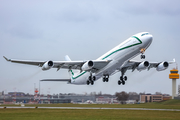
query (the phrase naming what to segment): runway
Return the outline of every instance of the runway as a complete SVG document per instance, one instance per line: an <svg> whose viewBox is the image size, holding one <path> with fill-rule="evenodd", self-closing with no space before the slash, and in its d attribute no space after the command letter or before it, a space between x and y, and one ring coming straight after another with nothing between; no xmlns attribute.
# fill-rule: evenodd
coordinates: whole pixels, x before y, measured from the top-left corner
<svg viewBox="0 0 180 120"><path fill-rule="evenodd" d="M180 109L157 109L143 108L102 108L88 107L16 107L6 106L8 107L3 106L5 107L0 107L2 109L92 109L107 110L146 110L161 111L180 111Z"/></svg>

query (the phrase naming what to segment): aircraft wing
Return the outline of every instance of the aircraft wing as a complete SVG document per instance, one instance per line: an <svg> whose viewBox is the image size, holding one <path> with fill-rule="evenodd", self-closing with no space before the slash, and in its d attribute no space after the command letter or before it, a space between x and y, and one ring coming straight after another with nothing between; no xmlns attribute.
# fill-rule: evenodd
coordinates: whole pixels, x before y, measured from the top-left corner
<svg viewBox="0 0 180 120"><path fill-rule="evenodd" d="M155 62L141 61L137 61L131 60L126 62L122 65L120 69L121 69L121 71L131 70L134 71L136 69L140 71L145 69L150 70L152 68L156 68L157 71L161 71L167 69L169 65L170 64L175 63L175 59L172 60L174 61L165 62L167 61L159 62Z"/></svg>
<svg viewBox="0 0 180 120"><path fill-rule="evenodd" d="M25 60L21 60L13 59L9 59L4 56L3 56L6 60L11 62L23 64L34 65L38 66L42 66L45 62L46 61L39 61Z"/></svg>
<svg viewBox="0 0 180 120"><path fill-rule="evenodd" d="M81 70L81 67L87 62L89 61L51 61L53 65L52 64L52 68L57 68L58 71L60 68L69 69L76 69ZM25 60L9 59L4 56L3 56L6 60L10 62L24 64L33 65L37 66L42 67L48 62L50 61L41 61ZM98 70L106 66L111 60L92 60L94 65L93 65L92 69L94 70Z"/></svg>

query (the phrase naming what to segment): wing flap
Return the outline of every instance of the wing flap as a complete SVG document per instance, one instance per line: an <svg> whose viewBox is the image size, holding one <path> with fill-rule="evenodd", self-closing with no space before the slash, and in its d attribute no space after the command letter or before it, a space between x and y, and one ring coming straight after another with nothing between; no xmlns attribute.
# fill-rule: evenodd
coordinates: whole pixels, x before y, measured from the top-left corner
<svg viewBox="0 0 180 120"><path fill-rule="evenodd" d="M99 70L100 69L101 69L107 65L111 60L97 60L93 61L94 63L93 69L94 68Z"/></svg>

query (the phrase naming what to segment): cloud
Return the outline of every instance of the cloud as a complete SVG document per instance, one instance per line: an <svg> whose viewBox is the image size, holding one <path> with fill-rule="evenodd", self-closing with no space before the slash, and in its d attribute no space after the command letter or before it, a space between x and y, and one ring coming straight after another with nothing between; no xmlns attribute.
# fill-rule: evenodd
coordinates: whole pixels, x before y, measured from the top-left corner
<svg viewBox="0 0 180 120"><path fill-rule="evenodd" d="M179 15L180 9L180 5L179 7L180 1L178 0L171 0L173 1L165 0L161 0L155 1L149 0L143 1L145 0L135 0L137 1L131 0L127 0L122 2L122 1L115 5L116 7L114 8L119 10L117 11L125 12L126 14L137 15L152 15L169 16L179 16L180 14Z"/></svg>
<svg viewBox="0 0 180 120"><path fill-rule="evenodd" d="M174 0L170 1L166 0L160 0L156 1L148 0L128 0L124 1L116 0L65 0L50 1L46 0L32 1L17 0L15 1L0 1L0 56L5 56L16 59L49 60L64 60L64 56L68 54L72 60L80 60L95 59L122 42L130 36L139 32L146 31L150 32L154 37L153 42L146 52L147 60L158 61L166 60L168 61L174 58L178 61L180 58L178 55L179 47L179 36L180 26L179 21L180 9L178 0ZM149 89L149 91L155 91L150 88L145 87L152 78L155 81L158 77L165 79L164 74L169 74L168 70L162 74L158 74L150 76L151 72L144 71L142 76L148 76L144 82L142 77L135 78L130 76L140 76L140 73L126 73L129 78L127 84L124 86L118 86L116 81L119 79L120 73L111 77L112 83L103 84L101 79L93 86L79 86L67 85L64 83L43 83L47 88L56 85L58 89L54 89L55 94L62 91L67 92L64 88L68 88L68 92L74 92L83 93L80 91L88 92L92 90L98 92L100 91L114 94L115 91L125 90L130 91L133 86L136 91L138 85L138 91ZM0 73L3 83L0 87L0 92L4 89L9 89L13 84L10 85L11 81L17 82L17 86L27 86L26 91L32 87L39 79L52 78L68 78L66 74L67 70L63 71L63 70L56 72L56 68L51 70L37 74L33 77L30 77L38 68L36 67L16 64L8 63L1 57L0 62L1 66ZM22 78L22 74L24 78L29 78L28 83L24 82L19 83L18 79ZM167 86L170 84L164 81L162 86ZM165 91L170 93L169 89L162 89ZM155 84L160 84L161 82L157 80ZM108 89L103 89L106 84ZM135 79L136 85L134 85L133 79ZM111 90L112 86L117 86L112 89ZM141 84L137 83L143 81Z"/></svg>

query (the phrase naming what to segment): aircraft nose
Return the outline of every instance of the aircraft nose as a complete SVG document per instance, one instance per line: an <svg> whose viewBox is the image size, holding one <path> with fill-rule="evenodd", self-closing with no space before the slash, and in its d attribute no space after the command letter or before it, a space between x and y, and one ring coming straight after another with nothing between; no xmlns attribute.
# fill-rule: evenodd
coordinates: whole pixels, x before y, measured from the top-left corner
<svg viewBox="0 0 180 120"><path fill-rule="evenodd" d="M150 42L151 43L153 39L153 36L152 35L148 35L148 40L147 38L148 42Z"/></svg>

